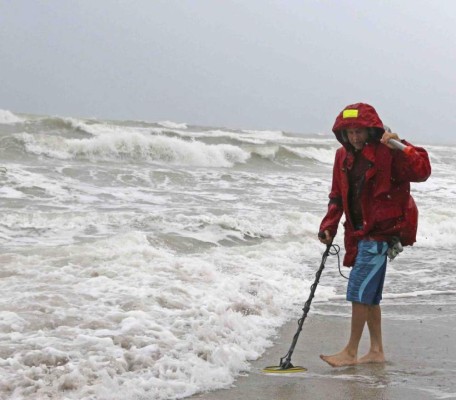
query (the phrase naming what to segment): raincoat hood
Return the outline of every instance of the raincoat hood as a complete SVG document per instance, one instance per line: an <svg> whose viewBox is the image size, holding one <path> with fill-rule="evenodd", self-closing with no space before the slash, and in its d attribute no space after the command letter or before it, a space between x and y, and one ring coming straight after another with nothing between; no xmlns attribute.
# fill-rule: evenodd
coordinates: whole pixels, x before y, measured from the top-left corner
<svg viewBox="0 0 456 400"><path fill-rule="evenodd" d="M368 104L362 103L355 103L357 104L348 105L337 117L332 129L338 141L345 147L352 147L348 142L345 131L350 128L369 128L369 140L375 141L379 141L385 131L384 126L375 109Z"/></svg>

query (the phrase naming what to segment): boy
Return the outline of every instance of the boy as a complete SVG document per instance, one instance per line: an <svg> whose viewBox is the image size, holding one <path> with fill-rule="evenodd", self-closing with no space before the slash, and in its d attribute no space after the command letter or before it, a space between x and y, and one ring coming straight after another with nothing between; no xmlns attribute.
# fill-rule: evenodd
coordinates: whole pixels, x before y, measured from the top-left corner
<svg viewBox="0 0 456 400"><path fill-rule="evenodd" d="M385 361L382 339L380 302L386 270L386 259L389 246L396 240L400 240L402 245L412 245L416 240L417 219L418 215L417 208L410 194L410 182L423 182L430 176L431 168L426 151L403 140L400 142L412 148L407 154L394 148L387 142L391 139L400 140L397 134L385 131L383 124L374 108L368 104L358 103L346 107L337 117L333 129L336 138L343 146L337 150L333 171L333 177L328 210L320 225L319 240L325 244L330 244L336 234L340 218L346 214L344 243L346 252L344 259L344 266L352 267L347 288L347 300L352 302L351 334L347 345L338 353L329 356L321 355L322 360L335 367L363 363L380 363ZM367 354L358 359L358 347L366 321L370 335L370 348Z"/></svg>

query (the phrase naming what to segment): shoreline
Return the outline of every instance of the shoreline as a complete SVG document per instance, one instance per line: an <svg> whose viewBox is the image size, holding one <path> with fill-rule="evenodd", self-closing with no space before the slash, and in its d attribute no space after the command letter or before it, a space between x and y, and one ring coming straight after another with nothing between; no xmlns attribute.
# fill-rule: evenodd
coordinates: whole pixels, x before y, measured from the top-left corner
<svg viewBox="0 0 456 400"><path fill-rule="evenodd" d="M362 364L337 368L332 368L319 358L319 354L332 354L340 350L345 344L349 334L350 319L342 316L326 316L310 313L305 322L292 358L293 365L307 367L307 372L296 374L265 374L260 371L268 365L278 365L280 360L287 352L297 328L296 320L289 322L282 327L274 341L274 345L265 352L261 358L252 362L250 371L244 376L238 377L231 388L197 394L189 398L196 400L250 400L279 399L296 400L308 399L331 400L335 398L359 400L364 399L399 399L403 400L456 399L456 383L454 379L456 372L456 303L446 306L444 310L436 308L435 315L428 305L409 305L408 313L416 318L404 320L388 317L388 310L395 307L393 303L385 304L381 304L384 312L383 323L383 337L387 362L383 364ZM366 326L360 346L360 356L364 355L368 348L368 334Z"/></svg>

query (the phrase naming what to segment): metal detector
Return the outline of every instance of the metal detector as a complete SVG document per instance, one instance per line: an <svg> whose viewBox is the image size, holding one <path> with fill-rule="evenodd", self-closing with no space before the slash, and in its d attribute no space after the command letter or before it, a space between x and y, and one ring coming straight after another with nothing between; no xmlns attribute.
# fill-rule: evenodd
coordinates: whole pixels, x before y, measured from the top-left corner
<svg viewBox="0 0 456 400"><path fill-rule="evenodd" d="M293 353L305 320L310 309L310 306L313 298L323 270L324 269L326 260L328 255L336 253L330 253L332 245L332 241L327 247L323 254L320 266L316 274L315 279L311 287L310 294L303 308L303 315L298 321L298 329L293 338L290 348L285 356L280 359L280 364L277 366L268 366L263 369L262 372L267 373L298 373L307 371L307 369L301 366L294 366L291 362L291 357Z"/></svg>

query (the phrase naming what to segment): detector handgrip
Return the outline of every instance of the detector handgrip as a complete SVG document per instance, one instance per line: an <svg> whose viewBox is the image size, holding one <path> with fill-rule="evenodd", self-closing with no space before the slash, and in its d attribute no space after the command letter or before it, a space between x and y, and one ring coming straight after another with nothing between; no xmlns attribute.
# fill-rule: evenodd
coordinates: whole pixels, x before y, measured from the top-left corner
<svg viewBox="0 0 456 400"><path fill-rule="evenodd" d="M388 144L390 144L397 149L403 151L406 155L410 155L414 153L415 153L415 149L411 146L404 145L404 144L397 140L393 139L389 139Z"/></svg>

